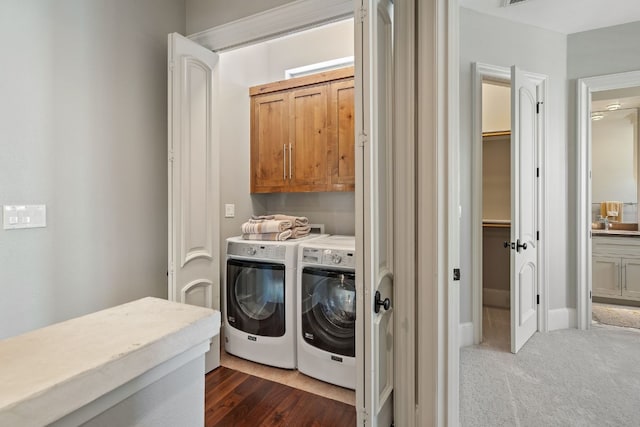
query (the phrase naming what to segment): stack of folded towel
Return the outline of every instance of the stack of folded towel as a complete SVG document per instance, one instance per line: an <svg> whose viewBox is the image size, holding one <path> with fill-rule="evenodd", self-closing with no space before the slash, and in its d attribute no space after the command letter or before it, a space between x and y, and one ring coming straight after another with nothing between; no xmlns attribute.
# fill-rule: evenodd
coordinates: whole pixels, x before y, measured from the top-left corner
<svg viewBox="0 0 640 427"><path fill-rule="evenodd" d="M258 240L283 241L290 238L294 239L307 236L310 232L309 220L305 217L299 217L280 214L271 215L254 216L242 225L242 238L248 240Z"/></svg>
<svg viewBox="0 0 640 427"><path fill-rule="evenodd" d="M619 201L606 201L601 203L601 216L615 222L623 222L623 213L624 203Z"/></svg>

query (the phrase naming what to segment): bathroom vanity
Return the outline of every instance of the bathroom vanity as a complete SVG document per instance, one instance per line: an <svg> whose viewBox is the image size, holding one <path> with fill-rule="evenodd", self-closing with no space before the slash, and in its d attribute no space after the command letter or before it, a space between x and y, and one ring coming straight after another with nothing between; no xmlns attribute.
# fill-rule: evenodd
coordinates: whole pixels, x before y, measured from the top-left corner
<svg viewBox="0 0 640 427"><path fill-rule="evenodd" d="M602 297L626 300L640 301L640 231L612 229L608 230L592 230L592 289L594 297Z"/></svg>

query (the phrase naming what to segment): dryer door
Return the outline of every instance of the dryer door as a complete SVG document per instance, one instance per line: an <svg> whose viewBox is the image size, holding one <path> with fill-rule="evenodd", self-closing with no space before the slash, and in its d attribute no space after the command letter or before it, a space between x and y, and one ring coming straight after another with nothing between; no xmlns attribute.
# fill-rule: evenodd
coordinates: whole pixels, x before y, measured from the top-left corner
<svg viewBox="0 0 640 427"><path fill-rule="evenodd" d="M309 344L320 349L343 356L355 357L355 330L356 310L355 273L353 272L305 267L302 274L301 294L302 311L301 315L302 323L302 337Z"/></svg>
<svg viewBox="0 0 640 427"><path fill-rule="evenodd" d="M227 284L226 295L228 324L237 329L255 335L271 337L279 337L285 335L285 265L278 264L228 259L227 264Z"/></svg>

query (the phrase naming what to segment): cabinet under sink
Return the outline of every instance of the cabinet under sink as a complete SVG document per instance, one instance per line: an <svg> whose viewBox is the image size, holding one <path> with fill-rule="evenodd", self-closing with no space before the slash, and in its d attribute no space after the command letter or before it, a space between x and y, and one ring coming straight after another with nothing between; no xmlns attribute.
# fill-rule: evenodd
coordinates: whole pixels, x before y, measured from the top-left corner
<svg viewBox="0 0 640 427"><path fill-rule="evenodd" d="M598 235L593 237L592 252L592 288L593 296L640 301L640 237L620 237L604 235Z"/></svg>

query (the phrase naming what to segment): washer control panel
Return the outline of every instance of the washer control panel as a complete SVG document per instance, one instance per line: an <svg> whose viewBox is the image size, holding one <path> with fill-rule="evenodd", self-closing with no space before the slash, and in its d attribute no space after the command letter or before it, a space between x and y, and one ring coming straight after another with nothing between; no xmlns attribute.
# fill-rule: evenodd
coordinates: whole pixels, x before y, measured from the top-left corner
<svg viewBox="0 0 640 427"><path fill-rule="evenodd" d="M355 251L335 249L323 249L307 247L303 248L302 261L308 263L323 265L329 265L352 268L355 268Z"/></svg>
<svg viewBox="0 0 640 427"><path fill-rule="evenodd" d="M254 258L265 259L284 260L286 256L286 247L282 245L266 245L258 243L248 243L228 242L227 251L227 255L233 255Z"/></svg>

